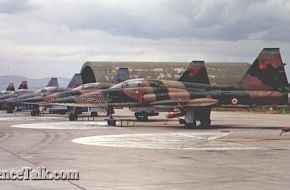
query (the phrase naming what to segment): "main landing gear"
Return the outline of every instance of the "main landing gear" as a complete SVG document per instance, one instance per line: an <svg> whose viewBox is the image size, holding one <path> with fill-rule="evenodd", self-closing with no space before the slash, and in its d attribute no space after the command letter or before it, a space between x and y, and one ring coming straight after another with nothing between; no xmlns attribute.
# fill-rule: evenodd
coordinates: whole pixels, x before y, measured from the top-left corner
<svg viewBox="0 0 290 190"><path fill-rule="evenodd" d="M72 107L70 108L69 117L69 121L77 121L78 119L78 115L82 113L82 112L81 108L76 107Z"/></svg>
<svg viewBox="0 0 290 190"><path fill-rule="evenodd" d="M210 128L211 122L210 116L211 110L211 108L207 108L207 107L205 108L190 108L186 111L184 119L181 119L180 118L179 123L184 125L185 127L190 129L193 128ZM200 125L198 126L197 127L196 121L200 121Z"/></svg>
<svg viewBox="0 0 290 190"><path fill-rule="evenodd" d="M39 116L40 114L39 106L34 106L31 112L31 116Z"/></svg>
<svg viewBox="0 0 290 190"><path fill-rule="evenodd" d="M14 108L16 108L12 105L9 105L8 103L7 110L6 108L7 113L13 113L14 112Z"/></svg>
<svg viewBox="0 0 290 190"><path fill-rule="evenodd" d="M107 125L110 126L116 126L116 124L117 120L112 117L112 114L107 120L106 118L107 122Z"/></svg>

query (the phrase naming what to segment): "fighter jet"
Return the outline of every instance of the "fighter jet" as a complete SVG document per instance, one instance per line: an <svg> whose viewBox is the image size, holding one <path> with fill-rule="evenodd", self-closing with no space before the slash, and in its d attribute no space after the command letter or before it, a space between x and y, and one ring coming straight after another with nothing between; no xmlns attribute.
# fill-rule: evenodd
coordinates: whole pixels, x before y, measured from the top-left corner
<svg viewBox="0 0 290 190"><path fill-rule="evenodd" d="M199 84L209 84L209 80L207 72L204 61L192 61L192 62L188 67L183 73L179 79L178 81L183 82L195 83L197 88L203 87L207 87L206 86L196 85ZM131 111L135 112L134 114L137 120L140 121L147 121L149 116L154 116L159 115L159 111L160 112L168 111L168 109L163 109L157 108L153 106L147 107L142 107L137 106L139 107L133 107L132 106Z"/></svg>
<svg viewBox="0 0 290 190"><path fill-rule="evenodd" d="M0 103L1 103L5 100L9 98L18 96L22 94L24 94L30 92L30 90L28 90L28 86L27 81L22 81L19 87L18 86L18 90L15 91L14 85L10 84L7 89L10 89L11 91L6 90L6 94L5 92L1 97L0 95Z"/></svg>
<svg viewBox="0 0 290 190"><path fill-rule="evenodd" d="M32 93L17 97L18 98L8 100L6 101L15 102L28 102L33 103L42 101L45 96L49 96L49 95L61 92L65 92L77 87L83 84L82 83L81 77L79 73L74 74L74 75L66 88L60 87L59 86L57 78L51 78L46 87L42 88L37 90Z"/></svg>
<svg viewBox="0 0 290 190"><path fill-rule="evenodd" d="M23 81L20 85L17 91L16 91L5 97L1 97L0 99L2 102L3 103L13 103L17 102L17 100L23 97L29 96L37 91L32 90L28 90L28 86L27 81ZM44 88L54 88L54 85L57 85L58 87L58 83L57 78L51 78L46 87Z"/></svg>
<svg viewBox="0 0 290 190"><path fill-rule="evenodd" d="M81 106L86 104L92 106L115 107L113 106L124 107L153 107L162 110L170 110L174 113L168 114L169 118L184 116L184 119L179 119L180 123L185 125L185 127L195 127L197 119L203 127L209 127L211 122L210 115L212 107L251 107L271 105L290 105L290 92L283 62L278 48L265 48L262 51L249 69L238 85L234 87L224 86L218 86L206 84L177 81L156 80L136 79L128 80L114 86L106 90L101 90L80 95L76 97L68 97L57 102L68 103Z"/></svg>
<svg viewBox="0 0 290 190"><path fill-rule="evenodd" d="M193 82L200 83L209 84L209 81L204 63L203 61L193 61L187 69L182 75L179 80L185 82ZM146 121L150 115L151 116L158 115L158 111L160 111L158 108L158 110L154 107L144 107L140 106L142 107L131 107L131 111L135 112L135 116L137 120ZM124 68L120 68L116 76L114 77L113 82L117 83L124 81L124 79L129 78L129 73ZM53 100L52 102L57 102L59 103L66 102L64 105L69 102L71 103L70 99L78 99L78 97L82 97L83 94L86 95L85 91L79 94L75 94L69 97L69 96L64 97ZM89 105L88 102L84 101L83 102L81 98L77 102L76 107L86 107ZM108 115L110 114L109 112L113 112L113 109L108 109ZM202 86L201 84L197 84L195 85ZM90 91L96 91L94 89ZM75 105L73 102L71 105ZM118 107L119 106L115 106L115 108ZM73 119L69 118L72 120L75 120Z"/></svg>
<svg viewBox="0 0 290 190"><path fill-rule="evenodd" d="M0 101L2 105L5 105L7 112L8 113L12 113L15 107L20 105L19 104L18 101L23 98L26 97L30 97L35 95L37 93L35 92L40 92L44 90L48 90L46 91L52 90L56 88L58 88L58 82L57 78L51 78L45 88L36 91L32 90L28 90L28 86L27 81L23 81L20 85L17 91L14 92L9 94L9 95L0 98Z"/></svg>
<svg viewBox="0 0 290 190"><path fill-rule="evenodd" d="M49 93L45 94L38 94L37 96L31 97L22 98L18 99L19 102L23 102L26 104L31 104L45 106L50 106L52 101L56 101L59 99L72 96L76 96L90 92L103 89L107 89L114 85L115 84L123 81L128 79L129 77L129 73L128 68L119 68L116 74L112 80L112 83L101 83L101 82L82 84L84 85L76 86L75 88L71 88L71 84L75 84L74 79L72 79L72 80L68 86L65 91ZM71 116L69 117L73 117L73 121L77 115L80 111L75 109L71 109ZM32 115L36 115L33 112ZM80 79L81 81L81 77L79 74Z"/></svg>
<svg viewBox="0 0 290 190"><path fill-rule="evenodd" d="M0 96L0 107L2 108L6 108L7 112L8 113L12 113L14 108L10 107L7 103L6 100L12 98L13 98L26 94L33 92L34 91L29 90L28 87L27 81L22 81L20 85L16 91L12 91L11 93L8 93L2 96Z"/></svg>
<svg viewBox="0 0 290 190"><path fill-rule="evenodd" d="M82 82L80 74L76 73L78 74L75 74L70 82L67 87L68 88L63 88L59 87L58 81L56 77L51 78L46 87L39 89L35 91L31 91L30 93L26 93L18 96L12 97L9 98L4 100L4 102L13 108L17 105L26 106L32 105L33 109L32 110L37 112L38 110L38 105L32 104L34 103L28 104L23 104L22 101L28 101L33 102L38 101L43 99L43 97L51 94L59 92L63 92L82 84Z"/></svg>

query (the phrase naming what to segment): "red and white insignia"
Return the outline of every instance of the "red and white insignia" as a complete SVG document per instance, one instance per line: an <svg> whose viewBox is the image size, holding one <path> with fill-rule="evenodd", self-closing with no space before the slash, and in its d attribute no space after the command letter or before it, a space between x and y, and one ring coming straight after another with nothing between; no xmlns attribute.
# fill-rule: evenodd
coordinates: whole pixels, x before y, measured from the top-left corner
<svg viewBox="0 0 290 190"><path fill-rule="evenodd" d="M259 63L259 66L258 66L260 70L264 71L265 70L267 69L267 65L264 63Z"/></svg>
<svg viewBox="0 0 290 190"><path fill-rule="evenodd" d="M232 98L231 101L232 104L234 105L238 104L238 99L236 98Z"/></svg>

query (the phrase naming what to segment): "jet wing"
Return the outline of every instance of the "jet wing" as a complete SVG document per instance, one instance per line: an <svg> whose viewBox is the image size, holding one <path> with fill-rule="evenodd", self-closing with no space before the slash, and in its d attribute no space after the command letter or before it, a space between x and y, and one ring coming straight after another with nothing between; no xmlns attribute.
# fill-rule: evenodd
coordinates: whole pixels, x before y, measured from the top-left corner
<svg viewBox="0 0 290 190"><path fill-rule="evenodd" d="M195 98L197 99L183 100L178 100L174 99L168 100L158 101L151 103L152 106L157 107L171 106L190 107L205 107L212 106L218 104L218 100L217 99L209 98Z"/></svg>
<svg viewBox="0 0 290 190"><path fill-rule="evenodd" d="M184 107L203 107L212 106L218 104L218 100L217 99L209 98L196 98L198 99L184 100L171 100L157 101L150 104L149 105L156 107L160 106L161 107L166 107L170 106L175 107L178 105ZM132 102L128 102L124 103L98 103L94 104L84 103L50 103L46 105L53 105L77 107L110 107L108 106L117 107L138 107L143 106L139 104L141 103Z"/></svg>
<svg viewBox="0 0 290 190"><path fill-rule="evenodd" d="M129 102L127 103L98 103L94 104L86 103L87 104L83 103L48 103L44 105L58 106L62 106L75 107L94 107L105 108L110 106L115 107L132 107L140 105L137 103Z"/></svg>

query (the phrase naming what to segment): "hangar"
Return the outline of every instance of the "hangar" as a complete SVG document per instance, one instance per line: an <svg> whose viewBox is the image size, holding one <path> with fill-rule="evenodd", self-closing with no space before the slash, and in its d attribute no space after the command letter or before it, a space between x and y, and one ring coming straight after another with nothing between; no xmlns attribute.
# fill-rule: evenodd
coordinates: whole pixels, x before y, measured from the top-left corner
<svg viewBox="0 0 290 190"><path fill-rule="evenodd" d="M88 61L82 66L81 73L82 79L84 83L99 82L111 82L119 68L128 68L130 74L130 78L139 78L173 80L177 80L186 69L189 66L190 62L94 62ZM230 85L235 85L243 76L251 64L244 62L204 62L208 73L209 79L211 84Z"/></svg>

